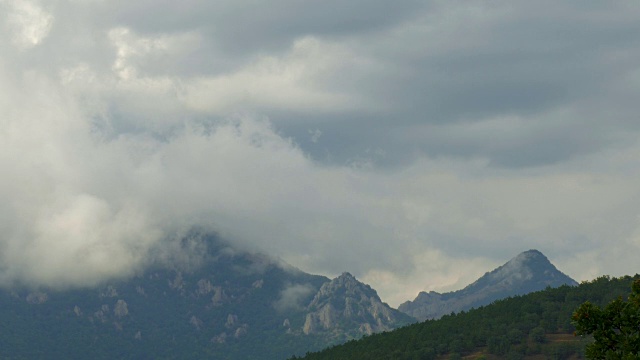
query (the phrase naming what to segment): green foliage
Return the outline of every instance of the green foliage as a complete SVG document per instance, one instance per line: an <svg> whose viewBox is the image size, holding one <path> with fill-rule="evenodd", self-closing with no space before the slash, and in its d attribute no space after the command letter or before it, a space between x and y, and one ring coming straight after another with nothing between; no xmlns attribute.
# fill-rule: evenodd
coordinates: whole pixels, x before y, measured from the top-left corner
<svg viewBox="0 0 640 360"><path fill-rule="evenodd" d="M572 319L575 326L577 335L593 335L594 342L586 347L586 357L593 359L637 359L640 355L640 279L633 282L632 291L625 303L620 296L602 308L588 301L584 303L574 312Z"/></svg>
<svg viewBox="0 0 640 360"><path fill-rule="evenodd" d="M490 305L457 314L446 315L439 320L430 320L412 325L387 333L373 335L358 341L353 341L318 352L306 354L305 360L346 359L352 360L365 359L427 359L446 358L459 355L463 357L473 354L480 350L488 355L511 359L520 359L530 355L542 355L550 359L566 359L583 355L584 341L571 335L575 329L571 323L571 316L575 308L587 300L594 304L603 305L628 292L629 284L635 279L640 279L640 274L633 278L628 276L620 278L601 277L574 287L566 286L497 301ZM561 340L554 340L561 336Z"/></svg>
<svg viewBox="0 0 640 360"><path fill-rule="evenodd" d="M542 344L547 342L547 338L543 327L538 326L538 327L532 329L529 335L532 341L536 343Z"/></svg>

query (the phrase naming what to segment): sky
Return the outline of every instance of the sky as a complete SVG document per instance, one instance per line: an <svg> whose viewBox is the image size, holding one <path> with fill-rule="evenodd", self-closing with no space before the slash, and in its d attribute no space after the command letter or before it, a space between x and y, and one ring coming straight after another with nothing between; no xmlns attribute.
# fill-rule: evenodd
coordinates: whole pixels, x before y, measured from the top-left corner
<svg viewBox="0 0 640 360"><path fill-rule="evenodd" d="M539 249L562 271L580 282L602 275L636 274L640 249L640 43L640 2L563 1L326 1L84 0L0 0L0 284L60 287L92 286L108 280L132 276L160 257L171 257L181 236L195 227L216 233L240 248L265 252L307 272L335 276L347 270L377 290L382 299L394 307L423 290L448 291L459 289L526 249Z"/></svg>

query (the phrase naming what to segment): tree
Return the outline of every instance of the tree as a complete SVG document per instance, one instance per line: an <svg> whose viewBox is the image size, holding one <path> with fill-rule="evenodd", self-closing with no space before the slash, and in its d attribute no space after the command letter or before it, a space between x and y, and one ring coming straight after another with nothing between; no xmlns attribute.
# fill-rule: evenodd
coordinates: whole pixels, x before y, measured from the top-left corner
<svg viewBox="0 0 640 360"><path fill-rule="evenodd" d="M588 359L638 359L640 352L640 279L633 281L632 291L626 302L620 297L612 301L602 309L588 301L579 306L572 316L572 322L576 328L576 336L593 335L594 342L588 345L585 353Z"/></svg>
<svg viewBox="0 0 640 360"><path fill-rule="evenodd" d="M546 334L544 328L539 326L534 328L530 331L529 336L534 342L538 344L542 344L547 342Z"/></svg>

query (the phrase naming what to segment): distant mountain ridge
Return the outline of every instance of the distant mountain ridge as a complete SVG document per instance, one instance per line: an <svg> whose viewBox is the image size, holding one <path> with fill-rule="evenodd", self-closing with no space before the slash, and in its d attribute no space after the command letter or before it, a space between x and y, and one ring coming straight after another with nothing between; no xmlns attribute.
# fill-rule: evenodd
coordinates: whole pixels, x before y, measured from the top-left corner
<svg viewBox="0 0 640 360"><path fill-rule="evenodd" d="M564 285L576 286L578 283L560 271L539 250L528 250L516 256L503 265L486 274L471 284L461 290L442 294L437 292L420 292L415 300L405 302L399 306L399 310L419 320L436 319L443 315L489 304L493 301L511 296L521 295L551 287L558 287Z"/></svg>

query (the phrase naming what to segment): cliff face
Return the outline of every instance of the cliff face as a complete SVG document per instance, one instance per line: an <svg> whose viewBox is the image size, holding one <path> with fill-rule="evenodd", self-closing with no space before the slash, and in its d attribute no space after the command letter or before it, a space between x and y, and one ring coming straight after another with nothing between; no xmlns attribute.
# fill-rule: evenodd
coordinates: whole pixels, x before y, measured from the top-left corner
<svg viewBox="0 0 640 360"><path fill-rule="evenodd" d="M576 286L577 282L561 272L540 252L536 250L529 250L516 256L503 265L486 274L473 283L461 290L442 294L435 292L420 292L414 301L408 301L400 305L399 310L420 320L435 319L447 314L485 305L499 299L541 290L547 287L558 287L564 285Z"/></svg>
<svg viewBox="0 0 640 360"><path fill-rule="evenodd" d="M307 313L303 329L304 334L328 334L336 337L355 338L376 332L386 331L411 322L415 320L383 303L375 291L369 286L358 281L350 273L345 273L331 281L323 284L307 307Z"/></svg>

